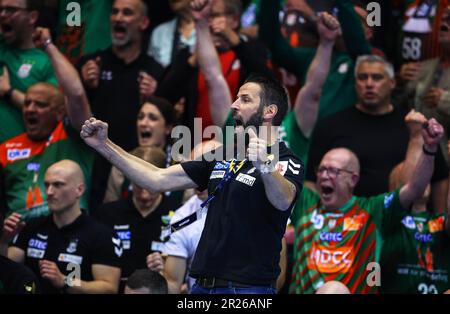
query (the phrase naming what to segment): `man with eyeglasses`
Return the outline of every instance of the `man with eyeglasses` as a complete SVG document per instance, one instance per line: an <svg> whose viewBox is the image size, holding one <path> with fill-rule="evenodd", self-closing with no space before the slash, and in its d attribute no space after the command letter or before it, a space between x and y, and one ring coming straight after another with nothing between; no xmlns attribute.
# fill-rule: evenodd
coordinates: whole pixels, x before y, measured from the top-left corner
<svg viewBox="0 0 450 314"><path fill-rule="evenodd" d="M351 293L376 293L380 284L380 278L376 271L376 263L379 263L380 251L384 238L410 207L415 200L421 198L432 176L435 157L444 128L435 119L430 119L423 127L422 134L424 141L423 150L415 169L411 178L404 186L394 191L366 198L354 196L354 189L360 177L360 166L357 156L351 151L345 148L335 148L325 154L316 171L317 177L316 184L317 192L305 187L298 201L291 218L296 230L294 249L295 262L291 287L291 293L313 293L328 281L337 281L347 286Z"/></svg>
<svg viewBox="0 0 450 314"><path fill-rule="evenodd" d="M24 103L26 90L32 85L39 82L45 82L56 85L57 81L49 59L45 53L39 49L36 49L32 39L33 31L39 15L40 0L0 0L0 28L1 30L0 41L0 115L2 118L2 123L0 123L0 143L5 141L25 131L24 125L21 114L22 107Z"/></svg>
<svg viewBox="0 0 450 314"><path fill-rule="evenodd" d="M27 89L22 109L23 121L26 131L0 144L0 181L3 181L4 192L0 194L0 203L6 203L6 207L2 208L6 215L22 210L34 213L46 208L44 180L44 175L47 168L54 163L63 159L75 160L81 167L86 178L90 178L90 172L93 160L93 152L84 143L80 141L77 132L81 127L83 121L91 115L90 107L82 85L76 70L60 52L52 42L48 30L38 28L34 37L36 45L41 48L43 53L48 55L55 69L62 92L56 86L43 82L34 84ZM87 209L87 196L83 196L81 204L83 209ZM4 119L2 115L2 124Z"/></svg>

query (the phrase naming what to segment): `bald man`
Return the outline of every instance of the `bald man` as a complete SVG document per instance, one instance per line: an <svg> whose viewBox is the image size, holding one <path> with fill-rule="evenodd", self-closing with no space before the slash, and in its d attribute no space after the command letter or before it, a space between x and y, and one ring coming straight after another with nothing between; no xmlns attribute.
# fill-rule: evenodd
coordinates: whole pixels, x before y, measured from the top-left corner
<svg viewBox="0 0 450 314"><path fill-rule="evenodd" d="M115 239L111 230L95 221L80 210L80 200L85 190L85 185L82 170L78 164L70 160L62 160L47 169L44 180L50 216L37 218L26 223L21 220L22 216L17 213L12 214L4 223L3 236L0 241L3 254L14 261L25 264L39 277L43 293L117 293L120 275L120 264L119 257L123 254L119 239ZM6 251L7 243L18 234L10 247Z"/></svg>
<svg viewBox="0 0 450 314"><path fill-rule="evenodd" d="M0 144L0 177L6 190L0 194L0 203L6 203L5 215L9 216L13 212L46 206L44 191L44 173L50 165L62 159L72 159L77 161L81 166L86 177L89 178L94 155L92 151L79 139L78 132L83 121L91 116L90 107L80 79L76 70L51 42L49 31L38 27L34 36L36 46L43 49L50 59L60 84L60 89L48 83L42 82L31 85L26 92L22 109L22 116L26 131ZM87 194L81 206L87 210Z"/></svg>
<svg viewBox="0 0 450 314"><path fill-rule="evenodd" d="M298 201L291 218L296 230L294 249L294 258L295 262L291 287L291 293L313 293L325 283L331 281L337 281L348 287L350 293L375 293L382 282L380 276L379 258L384 236L388 234L414 202L421 198L432 176L434 160L444 129L436 120L432 119L423 124L422 134L424 145L417 164L409 181L402 187L392 192L367 198L354 196L353 192L360 176L360 167L357 155L345 148L334 149L325 154L316 172L317 176L316 186L318 193L305 187Z"/></svg>

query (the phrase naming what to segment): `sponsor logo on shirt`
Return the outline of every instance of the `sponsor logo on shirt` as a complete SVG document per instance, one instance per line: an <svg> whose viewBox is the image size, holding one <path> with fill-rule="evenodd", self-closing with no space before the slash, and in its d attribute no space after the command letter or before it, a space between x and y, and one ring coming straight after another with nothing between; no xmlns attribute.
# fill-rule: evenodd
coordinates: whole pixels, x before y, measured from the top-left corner
<svg viewBox="0 0 450 314"><path fill-rule="evenodd" d="M28 245L29 248L34 248L42 250L46 250L47 246L47 242L42 241L35 239L30 239Z"/></svg>
<svg viewBox="0 0 450 314"><path fill-rule="evenodd" d="M294 175L298 175L300 173L301 165L302 164L297 164L292 161L292 159L289 159L288 168Z"/></svg>
<svg viewBox="0 0 450 314"><path fill-rule="evenodd" d="M152 241L151 246L151 250L155 252L157 251L158 252L163 252L164 244L162 242Z"/></svg>
<svg viewBox="0 0 450 314"><path fill-rule="evenodd" d="M28 149L8 149L7 152L7 159L8 161L12 161L29 158L31 153L31 149L27 148Z"/></svg>
<svg viewBox="0 0 450 314"><path fill-rule="evenodd" d="M126 230L130 229L130 226L128 225L114 225L114 230Z"/></svg>
<svg viewBox="0 0 450 314"><path fill-rule="evenodd" d="M428 221L429 229L430 233L434 233L439 232L444 230L444 226L445 220L444 216L442 216L436 219Z"/></svg>
<svg viewBox="0 0 450 314"><path fill-rule="evenodd" d="M39 233L35 234L37 235L37 237L45 241L49 240L48 239L48 235L43 235Z"/></svg>
<svg viewBox="0 0 450 314"><path fill-rule="evenodd" d="M429 243L433 242L433 237L431 233L424 233L416 232L414 236L415 240L416 240L423 243Z"/></svg>
<svg viewBox="0 0 450 314"><path fill-rule="evenodd" d="M308 269L315 269L322 273L345 273L349 271L352 265L354 258L354 253L351 246L345 246L336 248L332 247L326 247L318 245L314 242L308 260Z"/></svg>
<svg viewBox="0 0 450 314"><path fill-rule="evenodd" d="M113 79L113 75L112 71L102 71L101 80L112 81Z"/></svg>
<svg viewBox="0 0 450 314"><path fill-rule="evenodd" d="M349 66L347 63L344 63L340 65L338 69L338 71L340 74L344 74L348 72Z"/></svg>
<svg viewBox="0 0 450 314"><path fill-rule="evenodd" d="M225 171L223 170L219 170L221 171L213 171L211 174L210 179L216 179L223 178L225 174Z"/></svg>
<svg viewBox="0 0 450 314"><path fill-rule="evenodd" d="M407 228L412 230L416 229L416 225L412 216L405 216L402 220L402 224Z"/></svg>
<svg viewBox="0 0 450 314"><path fill-rule="evenodd" d="M22 64L18 70L17 75L21 78L26 78L28 77L33 66L32 64Z"/></svg>
<svg viewBox="0 0 450 314"><path fill-rule="evenodd" d="M344 226L343 231L357 231L362 228L368 219L368 215L366 213L363 213L356 215L344 219Z"/></svg>
<svg viewBox="0 0 450 314"><path fill-rule="evenodd" d="M328 242L338 242L342 241L343 238L342 233L323 232L322 232L319 237L321 241Z"/></svg>
<svg viewBox="0 0 450 314"><path fill-rule="evenodd" d="M328 223L328 227L331 229L333 229L336 225L336 219L330 219Z"/></svg>
<svg viewBox="0 0 450 314"><path fill-rule="evenodd" d="M27 166L27 171L35 172L39 171L40 167L40 164L36 163L28 163Z"/></svg>
<svg viewBox="0 0 450 314"><path fill-rule="evenodd" d="M243 183L249 186L253 186L253 185L256 180L257 179L253 177L246 174L239 173L237 177L236 176L236 181Z"/></svg>
<svg viewBox="0 0 450 314"><path fill-rule="evenodd" d="M61 253L58 257L58 261L63 262L72 263L81 265L83 258L82 256Z"/></svg>

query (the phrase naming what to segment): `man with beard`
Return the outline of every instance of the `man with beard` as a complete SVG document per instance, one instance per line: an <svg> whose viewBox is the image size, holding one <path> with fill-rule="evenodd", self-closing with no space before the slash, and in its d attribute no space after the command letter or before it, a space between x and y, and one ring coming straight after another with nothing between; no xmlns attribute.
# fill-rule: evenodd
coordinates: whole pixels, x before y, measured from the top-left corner
<svg viewBox="0 0 450 314"><path fill-rule="evenodd" d="M62 159L74 159L81 165L86 178L90 178L90 173L94 155L91 149L80 140L77 134L84 120L91 116L89 105L82 85L76 70L51 41L49 31L45 29L38 29L35 34L35 41L37 46L42 47L50 58L56 72L62 92L56 87L47 83L36 83L27 90L22 111L26 131L6 141L0 145L0 171L5 191L0 196L0 201L6 202L5 214L9 214L14 211L33 208L45 205L44 184L43 179L46 169L52 164ZM87 200L82 198L82 207L87 210Z"/></svg>
<svg viewBox="0 0 450 314"><path fill-rule="evenodd" d="M57 83L51 64L47 56L43 51L36 49L32 39L33 31L39 15L40 1L36 0L0 0L0 25L1 29L0 50L0 97L0 117L2 117L2 122L0 125L0 143L5 141L25 131L21 113L22 107L24 103L26 90L32 85L39 82L45 82L56 85Z"/></svg>
<svg viewBox="0 0 450 314"><path fill-rule="evenodd" d="M200 161L190 161L162 169L134 158L108 139L108 124L93 118L85 122L80 136L92 147L104 156L136 184L146 189L156 191L177 190L189 188L208 189L209 197L203 205L209 207L203 232L194 259L191 270L191 276L197 279L191 293L276 293L275 282L280 271L278 263L286 224L296 198L297 192L301 190L303 178L303 164L282 142L278 142L278 128L288 108L287 94L279 82L268 78L253 76L248 78L240 89L236 100L231 106L237 127L236 132L244 134L244 127L259 127L258 136L252 128L248 132L250 140L247 149L247 159L243 156L237 159L208 161L204 158Z"/></svg>

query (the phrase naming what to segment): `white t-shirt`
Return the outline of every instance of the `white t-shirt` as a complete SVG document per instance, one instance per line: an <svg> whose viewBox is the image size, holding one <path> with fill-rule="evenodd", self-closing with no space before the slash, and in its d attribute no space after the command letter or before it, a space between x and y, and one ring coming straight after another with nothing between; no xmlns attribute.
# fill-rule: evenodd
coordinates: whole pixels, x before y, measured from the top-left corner
<svg viewBox="0 0 450 314"><path fill-rule="evenodd" d="M173 256L184 258L187 260L187 273L189 273L195 252L199 242L204 226L206 217L207 209L203 209L201 218L190 225L182 229L171 234L169 240L164 244L163 253ZM171 224L172 224L194 213L200 206L202 202L195 194L181 207L177 210L175 212L171 219ZM187 275L188 279L189 291L196 280Z"/></svg>

